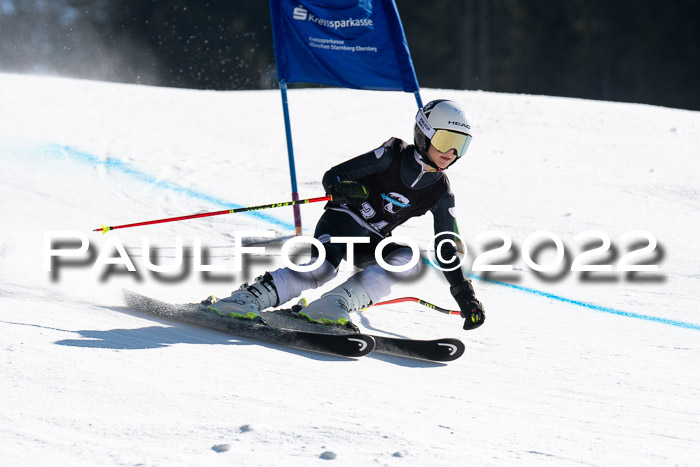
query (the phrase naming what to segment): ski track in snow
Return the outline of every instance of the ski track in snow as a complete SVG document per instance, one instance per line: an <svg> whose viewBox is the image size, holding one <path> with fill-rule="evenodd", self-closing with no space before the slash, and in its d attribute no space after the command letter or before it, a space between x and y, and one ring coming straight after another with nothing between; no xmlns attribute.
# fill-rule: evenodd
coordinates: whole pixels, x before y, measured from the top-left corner
<svg viewBox="0 0 700 467"><path fill-rule="evenodd" d="M171 277L143 270L142 238L148 235L164 260L172 260L173 238L181 236L187 246L200 237L214 264L231 264L233 231L274 230L278 236L288 235L293 226L291 208L225 216L101 234L89 232L103 223L115 224L282 201L290 194L279 94L271 91L207 92L0 74L0 163L3 228L0 238L0 458L9 465L467 465L695 465L700 457L700 350L697 317L700 209L697 185L700 113L649 106L482 92L423 90L423 101L443 97L462 101L473 115L477 133L468 157L449 170L461 229L472 257L482 246L472 238L485 230L505 230L518 244L534 230L553 230L573 249L577 232L602 229L616 242L623 233L640 228L652 232L660 243L660 275L632 281L619 274L591 280L569 274L555 280L537 277L517 261L514 281L479 276L475 286L487 310L487 324L470 334L461 331L461 320L410 304L373 308L357 316L357 324L372 332L415 337L459 336L468 346L461 360L444 365L377 355L351 360L263 344L163 320L148 320L123 308L122 286L171 302L196 301L211 293L222 295L268 268L279 267L278 244L273 243L242 272L228 271L207 276L191 271ZM320 177L329 166L378 146L391 135L409 139L415 105L410 95L325 89L289 91L301 197L320 195ZM96 254L119 238L138 264L138 274L93 272L89 261L51 274L43 270L45 231L76 230L85 231ZM391 296L417 296L443 306L454 306L440 273L426 266L418 280L398 286ZM432 230L430 216L409 222L400 232L428 246ZM305 234L310 234L322 206L302 206ZM344 271L328 288L348 276ZM322 291L304 294L312 300Z"/></svg>

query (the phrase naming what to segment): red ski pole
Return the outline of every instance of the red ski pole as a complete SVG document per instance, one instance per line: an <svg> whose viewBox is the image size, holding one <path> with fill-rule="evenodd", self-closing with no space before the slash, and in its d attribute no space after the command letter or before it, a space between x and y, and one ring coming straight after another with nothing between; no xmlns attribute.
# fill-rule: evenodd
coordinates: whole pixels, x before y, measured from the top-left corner
<svg viewBox="0 0 700 467"><path fill-rule="evenodd" d="M377 306L386 305L404 302L415 302L439 312L452 315L459 315L462 313L459 311L451 310L440 307L430 303L418 298L412 297L403 297L380 302L370 306Z"/></svg>
<svg viewBox="0 0 700 467"><path fill-rule="evenodd" d="M150 225L163 223L180 221L190 219L207 217L251 211L289 206L327 201L332 201L332 196L321 197L277 203L248 207L244 207L233 209L182 216L134 223L114 226L109 226L101 225L103 226L92 231L105 233L111 230Z"/></svg>

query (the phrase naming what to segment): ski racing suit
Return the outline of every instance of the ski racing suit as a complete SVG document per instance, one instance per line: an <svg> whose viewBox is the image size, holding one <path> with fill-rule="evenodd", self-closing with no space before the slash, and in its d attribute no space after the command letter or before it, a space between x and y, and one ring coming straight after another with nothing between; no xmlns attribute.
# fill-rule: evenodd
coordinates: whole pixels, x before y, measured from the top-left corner
<svg viewBox="0 0 700 467"><path fill-rule="evenodd" d="M430 211L433 215L434 234L443 234L435 238L436 253L441 240L453 238L457 229L454 214L455 201L446 176L442 171L425 171L425 164L415 147L397 138L392 138L379 148L333 167L325 173L322 183L327 193L330 186L343 181L356 181L366 186L370 195L359 207L329 202L315 229L314 237L322 243L326 251L326 258L322 265L311 272L297 272L285 267L271 272L279 297L279 305L298 296L305 290L319 287L336 277L341 260L348 258L347 243L330 243L331 237L369 237L370 243L357 243L353 245L354 265L363 270L351 278L365 289L373 304L388 295L393 284L416 276L419 270L418 264L404 272L390 272L377 265L374 255L377 244L408 219L422 215ZM383 258L389 265L400 266L408 264L412 256L411 248L391 242L383 251ZM442 242L440 254L436 254L437 263L443 268L454 268L457 261L455 245L450 242ZM444 271L444 275L452 287L465 281L464 272L458 267L451 271ZM312 264L319 255L316 249L312 248ZM442 258L454 261L445 263Z"/></svg>

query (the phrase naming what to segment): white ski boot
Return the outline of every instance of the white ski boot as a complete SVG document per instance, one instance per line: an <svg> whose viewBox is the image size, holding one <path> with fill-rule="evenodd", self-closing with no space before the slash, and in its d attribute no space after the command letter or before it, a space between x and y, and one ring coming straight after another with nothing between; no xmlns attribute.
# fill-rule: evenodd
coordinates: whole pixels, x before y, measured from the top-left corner
<svg viewBox="0 0 700 467"><path fill-rule="evenodd" d="M371 304L371 300L369 296L362 286L356 282L349 280L332 290L324 294L319 298L300 310L298 314L312 322L329 325L338 325L350 328L354 328L349 313L362 310Z"/></svg>
<svg viewBox="0 0 700 467"><path fill-rule="evenodd" d="M265 275L257 277L252 285L244 284L237 290L232 293L230 297L224 298L209 304L207 308L223 316L261 321L260 312L268 308L278 305L278 296L272 276L267 272Z"/></svg>

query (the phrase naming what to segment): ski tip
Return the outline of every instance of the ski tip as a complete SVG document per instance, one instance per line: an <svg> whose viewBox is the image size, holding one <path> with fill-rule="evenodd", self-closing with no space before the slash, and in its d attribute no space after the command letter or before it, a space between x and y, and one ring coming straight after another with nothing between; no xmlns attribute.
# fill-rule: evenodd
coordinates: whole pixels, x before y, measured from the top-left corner
<svg viewBox="0 0 700 467"><path fill-rule="evenodd" d="M380 353L384 353L401 357L438 362L449 362L460 358L464 353L466 348L463 342L455 338L445 338L430 340L425 340L401 338L396 338L380 336L374 336L377 343L376 351Z"/></svg>
<svg viewBox="0 0 700 467"><path fill-rule="evenodd" d="M376 345L376 341L372 336L364 334L351 334L346 336L345 336L348 342L352 344L352 343L357 344L356 351L350 353L354 356L359 357L364 356L370 353L375 349Z"/></svg>
<svg viewBox="0 0 700 467"><path fill-rule="evenodd" d="M465 344L461 340L453 338L448 338L444 339L437 340L437 345L441 350L441 354L439 360L444 362L456 360L463 355L466 349Z"/></svg>

